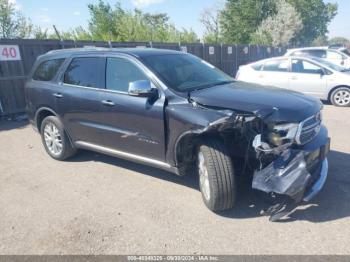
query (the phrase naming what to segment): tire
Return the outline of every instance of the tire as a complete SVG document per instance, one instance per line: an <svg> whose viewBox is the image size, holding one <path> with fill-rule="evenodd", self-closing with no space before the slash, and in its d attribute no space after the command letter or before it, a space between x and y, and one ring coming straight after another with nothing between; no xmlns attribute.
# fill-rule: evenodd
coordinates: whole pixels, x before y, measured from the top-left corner
<svg viewBox="0 0 350 262"><path fill-rule="evenodd" d="M74 155L78 151L74 148L73 148L69 139L60 120L55 116L48 116L42 121L40 133L41 133L42 142L47 153L53 158L61 161L66 159Z"/></svg>
<svg viewBox="0 0 350 262"><path fill-rule="evenodd" d="M223 142L218 139L208 139L205 143L200 146L198 151L197 166L199 177L200 191L201 191L203 200L206 206L212 211L216 212L226 210L231 208L234 206L236 198L236 183L232 161Z"/></svg>
<svg viewBox="0 0 350 262"><path fill-rule="evenodd" d="M339 107L349 107L350 105L350 88L346 87L339 87L332 91L330 99L332 104Z"/></svg>

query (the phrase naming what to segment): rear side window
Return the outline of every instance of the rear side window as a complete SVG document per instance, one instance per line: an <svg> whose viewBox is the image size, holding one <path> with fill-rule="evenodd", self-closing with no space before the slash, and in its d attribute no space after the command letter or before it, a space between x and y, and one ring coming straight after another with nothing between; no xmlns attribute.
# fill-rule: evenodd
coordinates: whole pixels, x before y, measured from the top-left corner
<svg viewBox="0 0 350 262"><path fill-rule="evenodd" d="M311 56L319 57L321 58L325 58L326 56L326 51L324 50L310 50L309 52Z"/></svg>
<svg viewBox="0 0 350 262"><path fill-rule="evenodd" d="M123 92L128 92L129 83L142 80L148 80L148 78L141 69L131 62L125 59L121 58L107 58L106 79L106 89L113 90Z"/></svg>
<svg viewBox="0 0 350 262"><path fill-rule="evenodd" d="M67 69L64 75L64 83L74 85L90 87L98 88L99 86L101 73L100 66L100 58L96 57L84 57L82 58L74 58Z"/></svg>
<svg viewBox="0 0 350 262"><path fill-rule="evenodd" d="M288 66L289 60L287 59L281 59L277 60L272 60L265 62L265 63L263 67L263 71L283 72L287 72L288 70Z"/></svg>
<svg viewBox="0 0 350 262"><path fill-rule="evenodd" d="M295 52L291 55L298 56L311 56L321 58L325 58L326 56L326 51L324 50L299 50Z"/></svg>
<svg viewBox="0 0 350 262"><path fill-rule="evenodd" d="M259 71L262 69L263 65L263 63L257 62L259 63L255 63L250 66L254 69L254 70Z"/></svg>
<svg viewBox="0 0 350 262"><path fill-rule="evenodd" d="M50 81L54 78L57 73L58 70L64 61L66 59L53 59L55 60L50 60L42 62L37 68L34 73L33 75L33 79L39 81Z"/></svg>

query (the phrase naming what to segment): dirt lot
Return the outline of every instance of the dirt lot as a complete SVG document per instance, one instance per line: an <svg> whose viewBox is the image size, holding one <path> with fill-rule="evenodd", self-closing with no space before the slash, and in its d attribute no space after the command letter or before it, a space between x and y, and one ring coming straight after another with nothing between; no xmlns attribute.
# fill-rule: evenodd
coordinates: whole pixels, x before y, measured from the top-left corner
<svg viewBox="0 0 350 262"><path fill-rule="evenodd" d="M195 177L178 177L156 169L89 152L83 152L68 162L58 162L53 160L45 153L39 137L26 122L10 122L4 121L0 123L0 254L177 254L350 254L350 142L349 138L350 122L350 108L336 108L332 106L326 106L324 112L325 123L329 129L332 140L332 151L329 157L330 167L329 177L324 189L310 204L300 207L286 222L272 223L258 214L264 202L245 186L240 187L242 192L237 209L219 215L209 212L202 202Z"/></svg>

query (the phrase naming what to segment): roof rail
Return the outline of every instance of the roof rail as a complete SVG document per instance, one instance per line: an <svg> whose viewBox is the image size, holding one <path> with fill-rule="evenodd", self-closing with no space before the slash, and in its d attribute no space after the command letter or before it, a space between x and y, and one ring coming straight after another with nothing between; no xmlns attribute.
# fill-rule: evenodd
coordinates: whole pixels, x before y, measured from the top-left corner
<svg viewBox="0 0 350 262"><path fill-rule="evenodd" d="M63 52L72 51L70 52L81 51L103 51L110 50L110 48L108 47L103 47L87 46L83 46L85 47L74 48L58 49L49 51L47 54L54 54Z"/></svg>

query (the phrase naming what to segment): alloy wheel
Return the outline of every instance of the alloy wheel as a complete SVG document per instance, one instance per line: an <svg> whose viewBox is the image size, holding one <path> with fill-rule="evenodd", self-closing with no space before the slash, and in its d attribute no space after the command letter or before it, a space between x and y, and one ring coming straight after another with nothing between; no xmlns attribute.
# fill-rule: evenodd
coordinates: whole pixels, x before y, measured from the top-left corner
<svg viewBox="0 0 350 262"><path fill-rule="evenodd" d="M338 105L343 106L348 105L350 102L350 91L348 90L340 89L342 90L336 91L336 93L334 95L334 100Z"/></svg>
<svg viewBox="0 0 350 262"><path fill-rule="evenodd" d="M63 145L61 135L59 130L56 125L51 122L48 122L44 128L44 137L45 143L48 149L53 155L57 156L61 154L62 153Z"/></svg>

